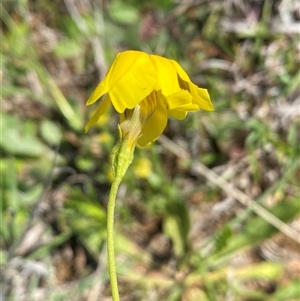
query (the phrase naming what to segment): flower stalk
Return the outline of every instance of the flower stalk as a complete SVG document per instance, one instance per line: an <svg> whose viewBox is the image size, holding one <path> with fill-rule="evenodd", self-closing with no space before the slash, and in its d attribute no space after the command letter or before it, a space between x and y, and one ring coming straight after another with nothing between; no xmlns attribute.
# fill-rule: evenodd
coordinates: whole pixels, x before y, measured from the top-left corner
<svg viewBox="0 0 300 301"><path fill-rule="evenodd" d="M118 286L116 268L115 262L114 241L114 215L116 199L119 186L129 166L132 162L134 154L135 144L133 147L129 143L129 136L125 136L123 140L121 135L119 140L115 146L112 152L112 170L114 179L113 180L110 191L107 209L107 241L108 263L112 296L114 301L120 301Z"/></svg>
<svg viewBox="0 0 300 301"><path fill-rule="evenodd" d="M115 205L118 188L120 183L120 179L115 179L112 184L111 189L109 195L109 199L107 209L107 243L108 261L109 273L111 288L112 297L114 301L118 301L120 300L119 295L117 278L115 261L114 248L114 215Z"/></svg>
<svg viewBox="0 0 300 301"><path fill-rule="evenodd" d="M101 99L99 106L85 126L85 132L92 126L97 125L102 115L106 112L111 104L119 114L120 120L118 127L120 139L112 150L112 164L113 180L109 196L107 211L107 243L109 272L113 301L120 301L118 289L114 249L114 213L117 194L119 186L127 170L133 159L136 145L143 147L152 143L161 135L167 125L168 116L181 120L185 118L188 112L203 109L209 111L214 110L207 90L196 86L177 62L163 57L142 52L129 50L118 54L116 58L105 77L98 85L87 101L88 106Z"/></svg>

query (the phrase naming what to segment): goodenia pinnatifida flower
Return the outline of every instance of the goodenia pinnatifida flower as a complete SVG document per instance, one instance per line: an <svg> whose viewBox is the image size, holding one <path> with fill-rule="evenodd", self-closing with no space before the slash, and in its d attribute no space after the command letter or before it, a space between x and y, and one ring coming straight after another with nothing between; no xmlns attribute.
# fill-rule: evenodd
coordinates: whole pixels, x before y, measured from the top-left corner
<svg viewBox="0 0 300 301"><path fill-rule="evenodd" d="M100 99L104 95L106 96L101 101L98 108L85 127L86 132L92 126L97 124L101 117L111 104L120 115L120 122L122 134L128 133L128 125L121 125L134 117L138 119L136 122L134 130L136 131L134 138L136 143L141 146L145 146L157 139L166 127L168 117L174 117L178 119L184 119L189 111L196 111L200 109L209 111L213 111L213 107L207 90L197 87L190 79L186 73L177 62L157 55L150 55L146 53L138 51L127 51L119 53L106 75L96 88L88 100L86 105L91 105Z"/></svg>
<svg viewBox="0 0 300 301"><path fill-rule="evenodd" d="M202 109L209 111L214 110L207 90L199 87L192 82L187 74L176 61L159 56L137 51L130 50L119 53L104 78L98 85L87 101L88 106L100 100L99 106L85 127L86 132L90 127L96 125L111 104L120 116L119 129L119 140L112 152L112 166L114 178L109 196L107 222L107 231L108 259L113 301L119 301L119 296L114 258L113 223L115 201L118 187L128 167L132 162L135 145L145 146L156 140L163 132L167 124L168 117L173 117L180 120L184 119L188 112Z"/></svg>

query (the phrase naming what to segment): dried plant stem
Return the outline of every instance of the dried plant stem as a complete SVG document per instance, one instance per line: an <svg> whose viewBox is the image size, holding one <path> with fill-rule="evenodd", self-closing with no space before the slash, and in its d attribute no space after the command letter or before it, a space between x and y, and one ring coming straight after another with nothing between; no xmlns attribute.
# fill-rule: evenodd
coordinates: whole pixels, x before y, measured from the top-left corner
<svg viewBox="0 0 300 301"><path fill-rule="evenodd" d="M221 188L227 195L232 197L237 200L242 204L250 208L258 215L270 224L289 237L298 243L300 243L300 234L290 226L283 222L267 210L241 191L235 187L230 183L200 162L195 162L193 165L193 171L199 175L203 176L209 181L215 185ZM184 159L190 158L185 149L182 148L169 139L162 134L159 139L159 140L168 150L172 152L177 156Z"/></svg>
<svg viewBox="0 0 300 301"><path fill-rule="evenodd" d="M258 215L270 224L289 237L298 243L300 243L300 234L295 230L285 223L280 220L266 209L257 203L241 191L236 188L231 184L211 170L204 165L198 162L195 168L196 171L203 176L204 176L211 182L222 189L228 195L234 198L244 205L250 208Z"/></svg>

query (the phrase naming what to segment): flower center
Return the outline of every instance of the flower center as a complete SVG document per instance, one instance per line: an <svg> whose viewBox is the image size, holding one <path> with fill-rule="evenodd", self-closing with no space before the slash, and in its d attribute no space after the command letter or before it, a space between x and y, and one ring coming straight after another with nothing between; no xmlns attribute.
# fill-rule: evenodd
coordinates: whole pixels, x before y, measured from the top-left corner
<svg viewBox="0 0 300 301"><path fill-rule="evenodd" d="M154 91L149 95L141 102L132 109L126 109L121 117L121 122L119 128L121 139L128 139L128 143L129 143L131 147L134 147L138 139L141 135L144 126L154 112L157 105L157 93L158 92Z"/></svg>

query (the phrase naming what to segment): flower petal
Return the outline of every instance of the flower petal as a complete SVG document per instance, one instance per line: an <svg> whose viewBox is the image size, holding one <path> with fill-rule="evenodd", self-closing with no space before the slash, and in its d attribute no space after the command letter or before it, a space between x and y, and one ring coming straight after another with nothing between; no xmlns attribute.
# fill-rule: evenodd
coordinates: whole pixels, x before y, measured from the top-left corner
<svg viewBox="0 0 300 301"><path fill-rule="evenodd" d="M161 90L163 95L167 96L176 92L180 90L181 89L178 83L177 71L173 64L170 60L160 56L154 55L150 55L150 58L154 65L156 70L158 79L155 88L157 90Z"/></svg>
<svg viewBox="0 0 300 301"><path fill-rule="evenodd" d="M148 120L143 128L141 137L138 140L138 145L142 147L143 147L149 144L157 139L161 134L165 128L167 124L167 110L165 104L166 101L164 97L159 90L157 93L157 106L154 111L152 115Z"/></svg>
<svg viewBox="0 0 300 301"><path fill-rule="evenodd" d="M92 104L98 100L102 96L106 93L107 93L107 88L104 84L104 81L101 81L96 88L90 96L86 103L87 106Z"/></svg>
<svg viewBox="0 0 300 301"><path fill-rule="evenodd" d="M123 113L125 109L132 109L148 95L153 91L157 81L157 75L153 64L148 54L138 51L124 51L126 52L119 53L116 58L103 81L98 86L88 102L89 104L95 101L97 97L107 92L110 96L110 98L114 107L118 113Z"/></svg>
<svg viewBox="0 0 300 301"><path fill-rule="evenodd" d="M105 112L108 108L111 101L109 95L107 95L100 103L97 109L92 116L88 122L85 127L85 132L87 132L91 126L93 126L97 124L100 118Z"/></svg>
<svg viewBox="0 0 300 301"><path fill-rule="evenodd" d="M196 85L192 83L188 83L191 94L192 94L194 103L196 103L199 107L201 109L208 111L214 111L214 108L212 103L210 99L210 96L207 90L202 88L197 87Z"/></svg>
<svg viewBox="0 0 300 301"><path fill-rule="evenodd" d="M187 82L191 82L191 81L188 75L187 74L177 62L173 60L170 60L170 61L174 66L175 67L178 74L183 81Z"/></svg>
<svg viewBox="0 0 300 301"><path fill-rule="evenodd" d="M188 91L184 90L179 90L179 91L173 94L166 97L167 104L167 108L170 110L173 110L178 108L189 111L190 110L194 111L195 110L199 110L199 107L196 105L192 103L193 99L191 95Z"/></svg>
<svg viewBox="0 0 300 301"><path fill-rule="evenodd" d="M212 111L215 109L214 108L207 90L198 87L193 83L192 82L189 77L186 73L176 61L172 60L170 60L175 67L177 71L179 77L178 81L181 88L190 91L191 94L193 98L194 103L196 103L199 107L200 108L208 111Z"/></svg>
<svg viewBox="0 0 300 301"><path fill-rule="evenodd" d="M179 120L183 120L187 115L187 111L181 111L176 109L174 110L168 110L168 116L175 118Z"/></svg>

